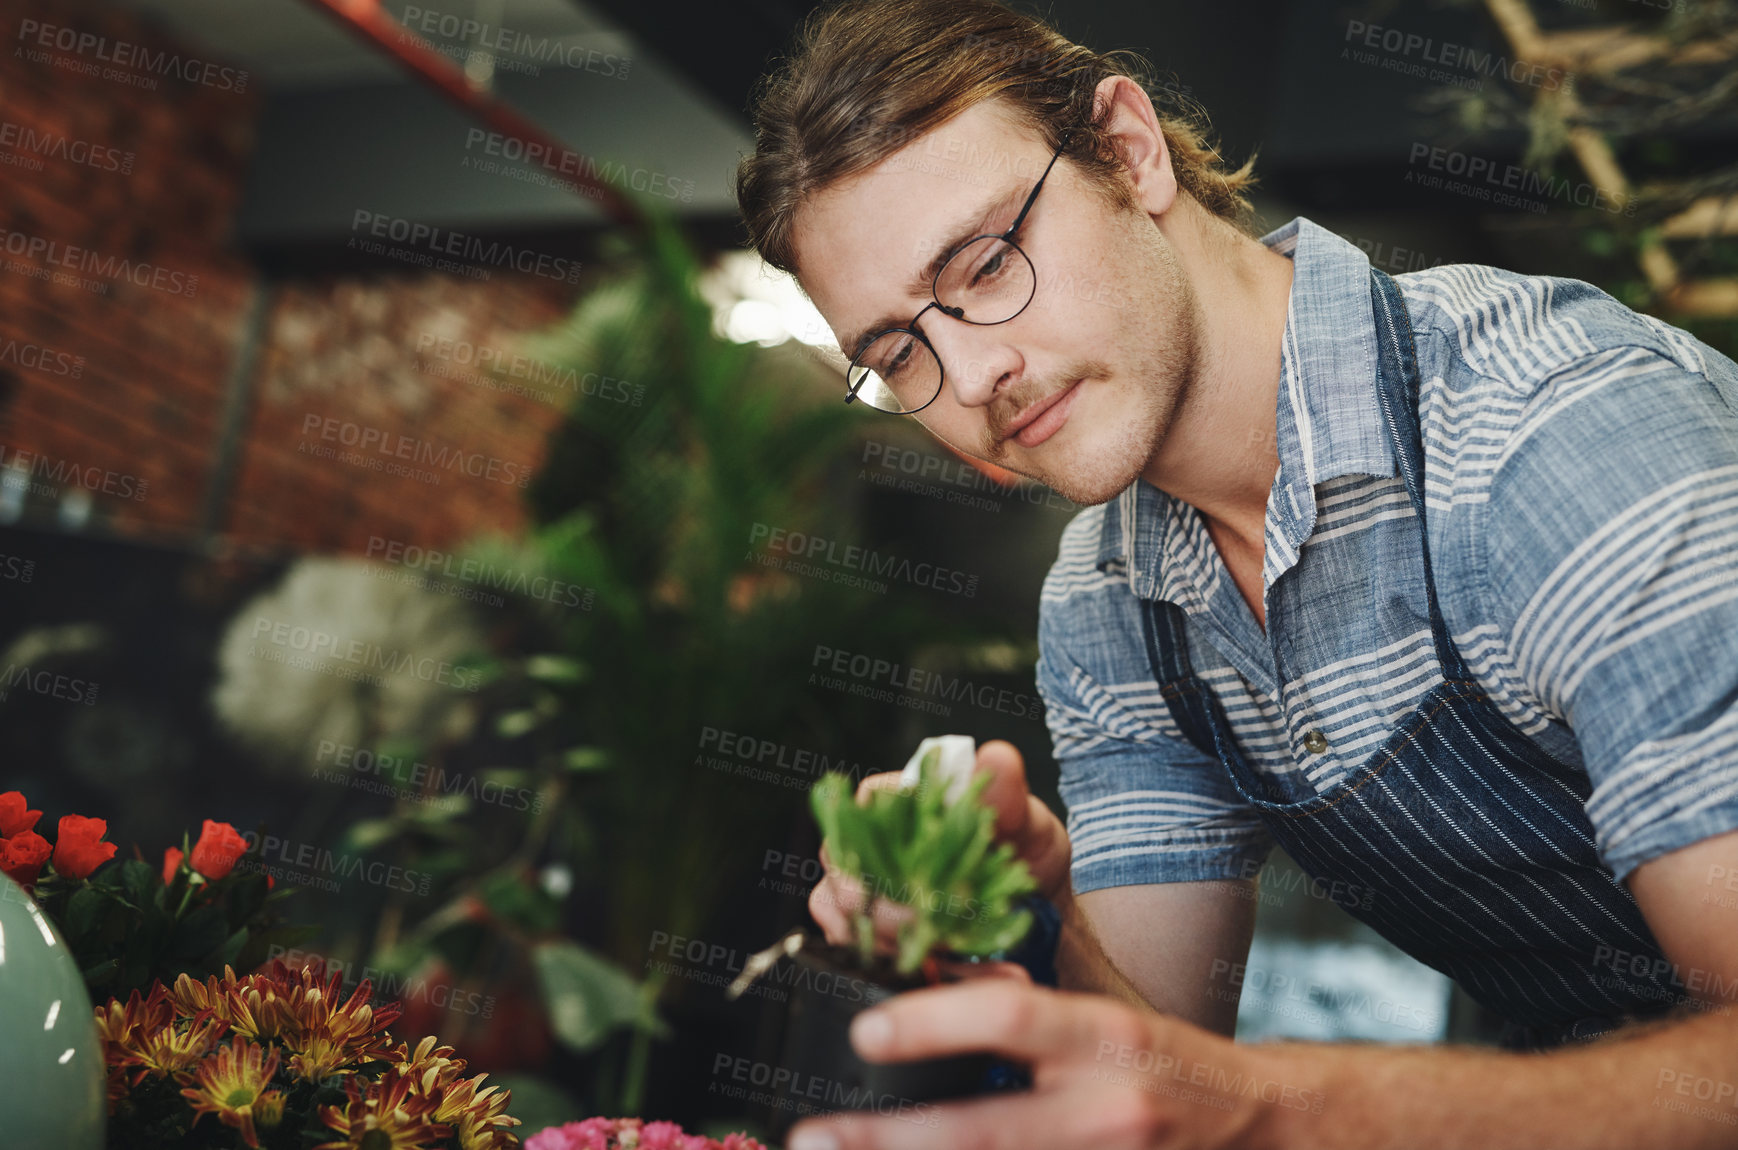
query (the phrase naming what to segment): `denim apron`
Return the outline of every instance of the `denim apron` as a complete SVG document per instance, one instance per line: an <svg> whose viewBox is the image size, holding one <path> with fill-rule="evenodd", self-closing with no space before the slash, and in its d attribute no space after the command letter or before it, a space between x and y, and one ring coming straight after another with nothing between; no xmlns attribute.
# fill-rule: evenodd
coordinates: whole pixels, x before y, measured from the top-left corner
<svg viewBox="0 0 1738 1150"><path fill-rule="evenodd" d="M1441 617L1427 549L1424 556L1425 590L1441 678L1366 762L1326 790L1295 802L1252 768L1236 745L1221 704L1189 667L1182 609L1166 601L1146 601L1143 618L1148 655L1172 715L1194 746L1218 761L1277 841L1305 872L1325 884L1343 880L1371 893L1345 908L1413 958L1444 973L1507 1023L1501 1042L1516 1049L1540 1049L1598 1035L1632 1019L1656 1015L1685 996L1634 900L1599 860L1586 810L1590 779L1544 754L1504 717L1470 674ZM1392 278L1372 269L1382 409L1422 535L1424 520L1424 459L1417 408L1419 383L1410 321Z"/></svg>

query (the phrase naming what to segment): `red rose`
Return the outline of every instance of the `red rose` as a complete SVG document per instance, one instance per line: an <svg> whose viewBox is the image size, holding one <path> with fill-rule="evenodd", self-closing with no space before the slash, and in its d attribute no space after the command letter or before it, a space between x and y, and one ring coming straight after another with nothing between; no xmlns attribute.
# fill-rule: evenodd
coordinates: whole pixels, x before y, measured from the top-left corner
<svg viewBox="0 0 1738 1150"><path fill-rule="evenodd" d="M52 848L46 839L32 831L27 830L8 838L0 840L0 871L22 886L29 887L35 882L43 865L49 858Z"/></svg>
<svg viewBox="0 0 1738 1150"><path fill-rule="evenodd" d="M192 849L191 862L192 868L209 880L219 880L229 874L236 862L247 850L246 840L229 824L206 819L203 823L201 837Z"/></svg>
<svg viewBox="0 0 1738 1150"><path fill-rule="evenodd" d="M106 832L106 820L75 815L65 815L59 821L58 834L53 853L53 863L57 872L73 879L84 879L116 853L116 844L100 841Z"/></svg>
<svg viewBox="0 0 1738 1150"><path fill-rule="evenodd" d="M43 812L28 810L26 800L20 791L0 792L0 839L9 838L31 830Z"/></svg>
<svg viewBox="0 0 1738 1150"><path fill-rule="evenodd" d="M171 885L184 857L184 853L179 848L171 846L165 849L162 873L163 881L166 886Z"/></svg>

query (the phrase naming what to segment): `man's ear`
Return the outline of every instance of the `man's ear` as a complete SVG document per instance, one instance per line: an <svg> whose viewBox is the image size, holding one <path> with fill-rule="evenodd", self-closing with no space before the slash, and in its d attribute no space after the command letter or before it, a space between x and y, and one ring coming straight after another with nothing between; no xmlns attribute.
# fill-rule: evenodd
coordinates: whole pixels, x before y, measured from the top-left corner
<svg viewBox="0 0 1738 1150"><path fill-rule="evenodd" d="M1130 77L1117 75L1108 77L1096 88L1094 104L1095 118L1107 116L1106 130L1122 161L1126 177L1130 182L1136 202L1148 215L1157 215L1169 209L1176 200L1177 186L1169 149L1150 96Z"/></svg>

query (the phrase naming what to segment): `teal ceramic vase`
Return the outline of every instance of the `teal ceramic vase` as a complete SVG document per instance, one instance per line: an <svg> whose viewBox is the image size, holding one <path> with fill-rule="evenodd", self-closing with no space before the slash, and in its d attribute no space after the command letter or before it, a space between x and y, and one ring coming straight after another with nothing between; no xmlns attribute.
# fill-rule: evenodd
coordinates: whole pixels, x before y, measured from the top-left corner
<svg viewBox="0 0 1738 1150"><path fill-rule="evenodd" d="M74 958L48 919L17 883L0 873L0 1144L12 1150L103 1150L106 1119L104 1065L92 1004Z"/></svg>

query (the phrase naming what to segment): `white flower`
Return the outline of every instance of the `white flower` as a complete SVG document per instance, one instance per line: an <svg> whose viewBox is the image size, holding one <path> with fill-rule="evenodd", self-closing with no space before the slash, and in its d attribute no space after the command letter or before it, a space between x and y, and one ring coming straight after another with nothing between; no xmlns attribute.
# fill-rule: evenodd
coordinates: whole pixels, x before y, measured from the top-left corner
<svg viewBox="0 0 1738 1150"><path fill-rule="evenodd" d="M213 693L213 707L220 720L243 741L268 756L314 768L333 765L334 747L373 747L382 737L401 736L427 743L469 719L469 709L458 704L467 681L459 660L484 651L482 636L462 602L404 580L406 571L351 558L299 559L276 589L258 595L240 610L218 644L219 679Z"/></svg>
<svg viewBox="0 0 1738 1150"><path fill-rule="evenodd" d="M956 802L967 788L975 768L975 742L970 735L945 735L925 738L905 766L901 775L901 788L909 790L918 786L921 780L921 764L926 754L933 748L940 751L935 775L946 788L945 794L949 803Z"/></svg>

